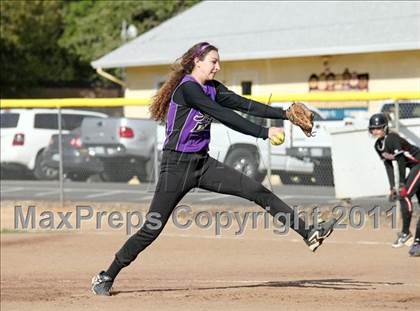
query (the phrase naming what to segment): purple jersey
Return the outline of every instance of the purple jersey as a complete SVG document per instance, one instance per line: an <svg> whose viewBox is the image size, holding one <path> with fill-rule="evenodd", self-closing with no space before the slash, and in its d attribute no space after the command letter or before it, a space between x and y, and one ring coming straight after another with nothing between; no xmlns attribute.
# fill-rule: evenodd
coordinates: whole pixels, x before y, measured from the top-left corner
<svg viewBox="0 0 420 311"><path fill-rule="evenodd" d="M166 138L164 144L164 149L168 149L183 152L200 152L209 150L210 136L210 129L212 120L212 117L199 111L199 110L183 105L176 103L174 99L174 95L178 88L185 82L190 81L198 83L192 76L186 75L181 81L173 93L171 99L167 116L166 131ZM208 81L205 85L201 86L205 94L214 101L216 97L216 90L212 82L213 81Z"/></svg>
<svg viewBox="0 0 420 311"><path fill-rule="evenodd" d="M168 110L166 128L166 139L164 143L164 150L173 150L181 152L207 152L209 148L210 136L210 129L212 121L216 120L230 128L243 134L252 136L258 138L267 139L269 129L262 124L254 123L234 111L263 118L282 119L287 119L287 115L283 109L269 106L240 96L229 90L221 83L215 80L207 81L203 86L199 83L190 75L186 75L175 89L172 95Z"/></svg>

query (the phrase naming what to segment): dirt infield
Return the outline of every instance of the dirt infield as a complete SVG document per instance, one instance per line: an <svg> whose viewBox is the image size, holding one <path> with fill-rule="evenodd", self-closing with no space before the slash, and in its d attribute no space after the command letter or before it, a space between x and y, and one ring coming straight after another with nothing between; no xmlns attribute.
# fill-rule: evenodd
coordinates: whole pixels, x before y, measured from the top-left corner
<svg viewBox="0 0 420 311"><path fill-rule="evenodd" d="M273 228L265 229L261 226L256 229L248 228L241 236L235 236L236 228L224 231L220 237L214 236L214 227L205 230L194 226L187 230L181 230L170 221L159 239L138 257L132 265L122 271L114 285L114 295L110 297L96 297L90 291L90 280L93 275L108 265L113 258L114 253L128 237L123 229L116 230L107 228L97 231L91 223L78 230L20 233L4 230L1 238L1 310L10 310L195 310L313 310L322 306L322 310L382 310L399 309L420 310L420 258L410 258L407 253L408 248L392 249L390 243L394 239L396 230L392 230L385 221L377 230L369 223L359 230L353 229L337 230L315 254L311 253L295 233L291 232L284 236L273 233ZM2 228L11 230L13 222L13 202L2 202Z"/></svg>

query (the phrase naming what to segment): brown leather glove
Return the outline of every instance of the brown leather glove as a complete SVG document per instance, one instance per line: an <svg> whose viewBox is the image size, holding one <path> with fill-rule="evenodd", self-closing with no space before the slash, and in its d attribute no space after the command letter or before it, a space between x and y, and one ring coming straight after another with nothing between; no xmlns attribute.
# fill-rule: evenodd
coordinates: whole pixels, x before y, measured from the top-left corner
<svg viewBox="0 0 420 311"><path fill-rule="evenodd" d="M313 125L313 120L314 116L313 112L302 103L298 102L294 102L286 111L286 115L289 121L296 125L300 127L305 134L305 135L309 137L314 136L312 135Z"/></svg>

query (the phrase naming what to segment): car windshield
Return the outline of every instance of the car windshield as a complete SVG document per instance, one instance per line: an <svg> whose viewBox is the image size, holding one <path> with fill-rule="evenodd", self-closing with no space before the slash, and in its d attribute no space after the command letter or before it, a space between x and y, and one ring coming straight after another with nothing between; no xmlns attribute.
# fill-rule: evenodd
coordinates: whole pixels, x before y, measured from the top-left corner
<svg viewBox="0 0 420 311"><path fill-rule="evenodd" d="M399 106L400 107L399 112L399 118L401 119L416 118L420 118L420 103L400 103ZM395 113L395 106L394 102L389 104L385 104L382 109L382 112L392 118Z"/></svg>
<svg viewBox="0 0 420 311"><path fill-rule="evenodd" d="M13 128L17 127L18 122L19 118L19 114L17 113L1 113L0 116L0 127L3 128Z"/></svg>
<svg viewBox="0 0 420 311"><path fill-rule="evenodd" d="M315 111L311 111L314 113L314 121L323 121L324 119L322 116Z"/></svg>

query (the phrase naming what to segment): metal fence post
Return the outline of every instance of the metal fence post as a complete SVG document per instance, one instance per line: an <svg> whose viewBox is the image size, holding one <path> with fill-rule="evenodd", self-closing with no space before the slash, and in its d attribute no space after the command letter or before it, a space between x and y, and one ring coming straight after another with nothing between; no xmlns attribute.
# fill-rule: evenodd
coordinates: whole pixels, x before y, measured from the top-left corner
<svg viewBox="0 0 420 311"><path fill-rule="evenodd" d="M395 103L395 125L397 133L401 132L400 131L400 125L399 118L400 120L399 105L399 100L396 100Z"/></svg>
<svg viewBox="0 0 420 311"><path fill-rule="evenodd" d="M269 187L272 192L273 189L271 181L272 174L271 167L271 158L272 152L271 143L270 139L267 139L268 153L267 174L267 178L269 183ZM267 119L267 124L269 129L271 126L271 119Z"/></svg>
<svg viewBox="0 0 420 311"><path fill-rule="evenodd" d="M156 123L155 132L154 150L154 181L155 187L157 184L159 175L158 172L158 146L157 148L158 142L158 123Z"/></svg>
<svg viewBox="0 0 420 311"><path fill-rule="evenodd" d="M400 193L400 183L405 181L400 181L399 178L399 167L397 161L392 161L394 172L394 176L396 189L398 194ZM395 129L397 133L400 133L400 120L399 100L395 100ZM397 210L397 222L400 223L402 218L401 211L401 205L399 200L398 198L396 202Z"/></svg>
<svg viewBox="0 0 420 311"><path fill-rule="evenodd" d="M401 210L401 206L399 198L400 188L399 171L399 167L397 161L393 160L392 163L393 167L394 175L395 188L398 194L398 198L395 203L397 209L396 212L397 213L396 218L397 223L401 223L401 217L402 219Z"/></svg>
<svg viewBox="0 0 420 311"><path fill-rule="evenodd" d="M267 141L268 147L268 151L267 176L268 181L270 190L272 191L273 190L272 181L271 183L272 172L271 168L272 164L271 161L272 151L270 138L269 137ZM272 94L271 92L267 103L268 106L271 106L271 102ZM267 122L268 128L272 127L271 126L271 119L269 118L268 117Z"/></svg>
<svg viewBox="0 0 420 311"><path fill-rule="evenodd" d="M64 199L63 178L63 158L62 137L62 120L61 107L58 107L58 129L59 133L58 137L58 141L59 147L58 145L59 151L59 182L60 202L61 208L65 207L64 206Z"/></svg>

